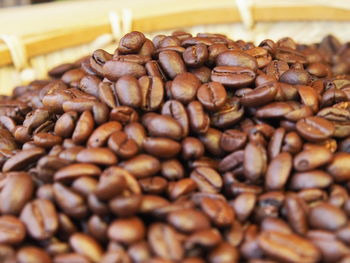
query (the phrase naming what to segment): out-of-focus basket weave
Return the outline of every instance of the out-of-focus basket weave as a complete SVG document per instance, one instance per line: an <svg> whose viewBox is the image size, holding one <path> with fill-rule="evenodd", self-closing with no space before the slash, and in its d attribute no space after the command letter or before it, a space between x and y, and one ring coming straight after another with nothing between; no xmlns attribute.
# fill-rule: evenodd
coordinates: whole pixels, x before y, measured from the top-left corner
<svg viewBox="0 0 350 263"><path fill-rule="evenodd" d="M145 1L141 0L119 1L103 0L101 1L88 1L66 2L13 9L6 9L0 10L0 36L9 39L11 35L15 35L14 39L20 44L15 45L10 40L7 47L0 39L0 94L9 94L14 86L23 84L37 78L46 78L49 69L59 64L73 61L90 53L99 47L111 52L115 49L118 38L128 31L137 30L144 31L149 38L160 33L168 33L175 29L185 30L191 33L204 32L223 33L234 39L241 39L258 43L263 39L268 38L276 40L289 35L300 43L310 43L320 41L326 34L332 34L344 42L350 40L350 0L333 0L331 4L321 0L268 1L228 0L205 1L193 0L189 1L181 0L168 1L160 0Z"/></svg>

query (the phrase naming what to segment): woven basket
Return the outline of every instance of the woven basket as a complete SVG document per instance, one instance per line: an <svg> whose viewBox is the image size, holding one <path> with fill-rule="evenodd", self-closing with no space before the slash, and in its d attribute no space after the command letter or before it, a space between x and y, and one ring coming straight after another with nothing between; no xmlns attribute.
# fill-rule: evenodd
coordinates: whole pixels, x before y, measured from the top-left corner
<svg viewBox="0 0 350 263"><path fill-rule="evenodd" d="M236 0L218 0L214 1L186 0L148 0L146 5L145 0L132 0L127 2L119 0L101 0L99 1L84 1L62 2L15 8L0 9L0 62L0 94L9 94L14 86L24 84L36 79L46 78L49 69L59 64L73 61L90 53L99 47L111 52L115 49L118 39L124 34L132 30L143 31L149 38L160 33L168 33L175 29L180 29L195 34L199 32L206 32L223 33L234 39L242 39L257 43L266 38L275 40L289 35L299 42L306 43L319 42L326 34L334 34L341 42L350 41L350 1L344 0L323 1L319 0L290 0L284 1L268 0L260 1Z"/></svg>

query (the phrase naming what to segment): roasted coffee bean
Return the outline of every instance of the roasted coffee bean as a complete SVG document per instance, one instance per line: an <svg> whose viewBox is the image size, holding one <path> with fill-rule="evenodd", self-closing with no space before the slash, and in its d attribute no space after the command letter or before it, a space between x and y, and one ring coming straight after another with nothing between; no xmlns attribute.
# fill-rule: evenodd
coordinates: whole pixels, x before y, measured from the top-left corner
<svg viewBox="0 0 350 263"><path fill-rule="evenodd" d="M219 66L234 66L250 68L250 69L255 70L257 69L257 62L255 58L247 53L235 50L231 50L229 51L225 51L219 54L216 59L216 65Z"/></svg>
<svg viewBox="0 0 350 263"><path fill-rule="evenodd" d="M314 146L308 150L305 150L296 155L294 159L294 168L298 171L307 171L312 170L328 163L332 160L332 154L329 150L324 147L320 146Z"/></svg>
<svg viewBox="0 0 350 263"><path fill-rule="evenodd" d="M198 167L192 172L190 176L196 183L198 187L201 192L215 193L220 191L223 184L222 180L220 176L214 169L207 167Z"/></svg>
<svg viewBox="0 0 350 263"><path fill-rule="evenodd" d="M287 182L289 178L292 167L292 157L289 153L285 152L283 152L279 154L273 159L272 159L268 167L267 167L265 183L266 188L270 190L282 190Z"/></svg>
<svg viewBox="0 0 350 263"><path fill-rule="evenodd" d="M1 232L0 239L0 243L4 245L13 245L18 244L23 241L26 235L26 230L25 226L22 221L15 217L10 215L2 215L4 216L0 216L0 226ZM0 251L0 259L2 258L1 255L2 254Z"/></svg>
<svg viewBox="0 0 350 263"><path fill-rule="evenodd" d="M316 229L321 229L333 231L338 229L343 226L344 226L347 221L346 213L339 208L330 204L326 203L321 203L311 208L309 212L309 220L310 226Z"/></svg>
<svg viewBox="0 0 350 263"><path fill-rule="evenodd" d="M130 244L134 243L143 239L145 235L145 227L143 223L140 219L136 217L131 217L133 218L119 219L114 221L109 227L108 231L108 235L112 240L126 244Z"/></svg>
<svg viewBox="0 0 350 263"><path fill-rule="evenodd" d="M97 241L90 236L82 233L74 233L70 238L69 242L74 251L84 256L93 262L100 262L103 253L102 248L97 242Z"/></svg>
<svg viewBox="0 0 350 263"><path fill-rule="evenodd" d="M94 131L91 135L88 140L87 145L91 147L99 147L104 146L104 145L107 141L110 135L117 131L121 131L122 127L120 123L116 121L111 121L101 125L96 129Z"/></svg>
<svg viewBox="0 0 350 263"><path fill-rule="evenodd" d="M137 178L142 178L151 176L157 173L160 169L160 161L150 155L142 154L140 154L128 160L121 163L122 164L119 165L132 174Z"/></svg>
<svg viewBox="0 0 350 263"><path fill-rule="evenodd" d="M160 137L166 137L171 139L178 140L182 137L183 133L182 128L178 122L172 117L167 115L161 115L153 113L149 113L149 114L144 115L143 120L142 120L148 131L151 136Z"/></svg>
<svg viewBox="0 0 350 263"><path fill-rule="evenodd" d="M182 246L181 241L179 238L179 235L172 227L162 223L155 223L150 226L148 234L148 238L151 248L156 255L163 258L171 260L182 260L184 256L184 250Z"/></svg>
<svg viewBox="0 0 350 263"><path fill-rule="evenodd" d="M135 77L131 76L121 76L116 83L116 92L121 104L122 105L131 106L129 107L137 108L141 106L142 99L141 95L141 91L139 85L139 83Z"/></svg>
<svg viewBox="0 0 350 263"><path fill-rule="evenodd" d="M259 245L265 253L271 257L281 261L292 262L318 262L321 256L317 248L309 241L294 234L285 234L273 231L264 231L259 235L258 240Z"/></svg>
<svg viewBox="0 0 350 263"><path fill-rule="evenodd" d="M51 263L52 261L48 253L46 252L42 249L35 246L23 246L17 253L16 258L16 262L21 263L28 263L32 262L41 263Z"/></svg>
<svg viewBox="0 0 350 263"><path fill-rule="evenodd" d="M79 164L72 164L67 166L60 169L55 173L54 180L57 181L70 181L83 176L96 176L100 175L101 171L102 170L98 167L92 164L86 163L87 164L83 163Z"/></svg>
<svg viewBox="0 0 350 263"><path fill-rule="evenodd" d="M179 74L186 72L185 64L184 63L181 57L177 52L170 50L166 50L159 53L159 61L162 68L170 79L173 79Z"/></svg>
<svg viewBox="0 0 350 263"><path fill-rule="evenodd" d="M197 92L197 91L201 84L200 80L193 74L191 73L186 72L177 75L172 82L170 90L171 94L174 99L186 104L195 99Z"/></svg>
<svg viewBox="0 0 350 263"><path fill-rule="evenodd" d="M99 165L112 165L117 164L118 160L114 153L109 149L100 147L101 148L89 148L81 150L77 155L76 160L77 162L88 163L93 163Z"/></svg>
<svg viewBox="0 0 350 263"><path fill-rule="evenodd" d="M34 188L34 183L32 177L28 173L24 172L12 172L6 174L6 177L2 180L1 184L0 203L0 210L3 215L10 214L17 215L31 198L33 194Z"/></svg>
<svg viewBox="0 0 350 263"><path fill-rule="evenodd" d="M256 76L255 71L250 68L235 66L216 66L212 71L211 80L217 82L218 82L230 88L238 88L243 87L249 85L254 82L254 80Z"/></svg>
<svg viewBox="0 0 350 263"><path fill-rule="evenodd" d="M334 131L334 125L330 122L323 118L322 117L312 116L313 117L308 117L304 119L299 120L297 123L296 128L299 134L305 139L314 142L321 141L327 139L333 135Z"/></svg>
<svg viewBox="0 0 350 263"><path fill-rule="evenodd" d="M210 82L204 84L200 86L197 92L197 98L204 107L208 110L216 110L223 106L225 104L227 97L227 93L223 85L217 82Z"/></svg>
<svg viewBox="0 0 350 263"><path fill-rule="evenodd" d="M348 262L350 253L350 200L350 165L350 114L349 45L340 43L335 37L327 36L318 44L299 44L289 37L274 41L266 38L258 46L243 40L234 41L221 34L174 32L170 35L156 35L152 41L142 33L135 31L122 36L113 55L100 49L74 62L57 66L49 72L50 80L37 80L15 88L9 96L0 96L0 262L9 263L45 262L66 263L172 263L176 262L191 263L247 262L252 263L302 262Z"/></svg>
<svg viewBox="0 0 350 263"><path fill-rule="evenodd" d="M163 100L164 94L164 85L162 79L159 77L151 77L143 76L138 80L140 89L141 96L142 100L141 101L141 108L148 111L152 111L157 110L160 106Z"/></svg>
<svg viewBox="0 0 350 263"><path fill-rule="evenodd" d="M157 138L147 137L143 142L143 149L148 153L156 157L161 158L170 158L174 157L180 152L181 148L181 144L173 140L166 138Z"/></svg>
<svg viewBox="0 0 350 263"><path fill-rule="evenodd" d="M137 78L139 78L145 75L146 75L146 71L144 67L141 65L137 63L133 62L127 62L115 60L108 60L103 66L102 70L104 77L111 81L116 81L120 78L127 75Z"/></svg>
<svg viewBox="0 0 350 263"><path fill-rule="evenodd" d="M54 235L58 228L58 218L56 210L53 203L51 201L44 199L36 199L26 205L23 209L21 213L21 219L26 226L29 233L33 238L38 240L42 240L50 238Z"/></svg>

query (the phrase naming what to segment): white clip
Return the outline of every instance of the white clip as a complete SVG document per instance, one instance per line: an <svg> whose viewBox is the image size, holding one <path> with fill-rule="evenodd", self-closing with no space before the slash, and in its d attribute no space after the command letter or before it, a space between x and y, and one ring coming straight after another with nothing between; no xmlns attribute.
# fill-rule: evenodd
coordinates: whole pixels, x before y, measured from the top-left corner
<svg viewBox="0 0 350 263"><path fill-rule="evenodd" d="M22 82L23 83L27 83L35 79L36 75L34 70L29 66L27 59L27 55L25 47L19 36L13 35L0 35L0 39L2 39L7 46L10 52L12 61L15 67L18 71L19 73L19 77Z"/></svg>
<svg viewBox="0 0 350 263"><path fill-rule="evenodd" d="M122 35L124 35L130 32L131 32L132 28L132 13L131 9L127 8L123 8L125 9L122 9Z"/></svg>
<svg viewBox="0 0 350 263"><path fill-rule="evenodd" d="M120 15L115 12L116 11L111 11L109 14L109 19L111 27L113 39L114 38L116 41L119 37L120 39L122 29L121 26L121 19Z"/></svg>
<svg viewBox="0 0 350 263"><path fill-rule="evenodd" d="M251 29L252 28L254 24L254 20L252 12L253 1L251 0L236 0L236 4L242 20L243 24L249 29Z"/></svg>

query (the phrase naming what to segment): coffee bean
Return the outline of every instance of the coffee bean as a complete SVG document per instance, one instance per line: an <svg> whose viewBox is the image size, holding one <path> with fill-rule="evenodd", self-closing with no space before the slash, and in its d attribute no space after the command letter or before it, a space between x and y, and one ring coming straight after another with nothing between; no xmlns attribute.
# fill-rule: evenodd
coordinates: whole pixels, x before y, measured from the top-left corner
<svg viewBox="0 0 350 263"><path fill-rule="evenodd" d="M80 164L72 164L68 166L62 168L56 172L54 177L55 181L62 181L73 180L82 176L96 176L100 175L101 171L100 168L92 164L86 163L87 164L82 163Z"/></svg>
<svg viewBox="0 0 350 263"><path fill-rule="evenodd" d="M339 208L335 206L331 205L327 203L321 203L316 206L312 207L309 212L309 222L312 228L321 229L332 231L333 231L340 228L341 227L347 222L347 218L344 212Z"/></svg>
<svg viewBox="0 0 350 263"><path fill-rule="evenodd" d="M209 228L210 224L209 220L204 213L201 212L194 209L183 209L181 210L180 210L169 213L167 219L169 222L171 224L176 228L181 231L189 233Z"/></svg>
<svg viewBox="0 0 350 263"><path fill-rule="evenodd" d="M24 168L28 165L33 163L37 161L45 152L43 148L34 148L32 149L24 150L14 155L3 164L2 171L5 172L14 171L18 171Z"/></svg>
<svg viewBox="0 0 350 263"><path fill-rule="evenodd" d="M255 58L248 54L240 51L235 50L231 50L229 51L225 51L219 54L216 59L216 64L219 66L234 66L250 68L250 69L255 70L257 69L257 62Z"/></svg>
<svg viewBox="0 0 350 263"><path fill-rule="evenodd" d="M120 123L116 121L110 121L97 127L91 135L88 140L87 145L91 147L99 147L104 146L104 145L107 141L110 135L117 131L121 131L122 127Z"/></svg>
<svg viewBox="0 0 350 263"><path fill-rule="evenodd" d="M13 245L18 244L24 240L26 234L26 230L24 224L17 218L13 216L7 215L2 215L4 216L0 216L0 230L1 228L0 243L2 244L9 245ZM1 260L1 255L0 258Z"/></svg>
<svg viewBox="0 0 350 263"><path fill-rule="evenodd" d="M230 226L233 221L235 217L235 215L234 211L230 205L225 201L220 199L216 199L204 197L201 201L200 206L202 210L210 219L213 223L215 225L219 227L221 227Z"/></svg>
<svg viewBox="0 0 350 263"><path fill-rule="evenodd" d="M122 163L119 165L132 174L137 178L142 178L154 175L155 174L160 170L160 164L159 160L149 155L144 154L140 154Z"/></svg>
<svg viewBox="0 0 350 263"><path fill-rule="evenodd" d="M250 68L235 66L216 66L212 71L211 80L222 84L225 86L232 88L238 88L249 85L253 82L256 76L255 72Z"/></svg>
<svg viewBox="0 0 350 263"><path fill-rule="evenodd" d="M69 242L74 251L85 256L90 260L93 262L100 262L103 253L102 248L98 243L96 243L98 242L88 235L81 233L74 233L70 238Z"/></svg>
<svg viewBox="0 0 350 263"><path fill-rule="evenodd" d="M348 153L338 152L340 153L336 153L331 163L328 165L327 170L334 179L335 181L340 182L347 181L347 179L350 173L349 172L348 162L350 159L350 154Z"/></svg>
<svg viewBox="0 0 350 263"><path fill-rule="evenodd" d="M143 76L145 77L142 77L138 80L140 89L141 97L142 97L141 108L148 111L152 111L157 110L160 106L163 100L164 92L164 85L162 79L158 77L149 77Z"/></svg>
<svg viewBox="0 0 350 263"><path fill-rule="evenodd" d="M214 169L207 167L198 167L192 172L190 176L196 183L200 191L204 192L215 193L220 191L223 184L222 180L220 176Z"/></svg>
<svg viewBox="0 0 350 263"><path fill-rule="evenodd" d="M172 227L167 225L163 223L155 223L150 226L148 234L148 238L151 248L156 255L163 258L171 260L181 260L184 256L184 250L178 236L178 234Z"/></svg>
<svg viewBox="0 0 350 263"><path fill-rule="evenodd" d="M184 106L181 102L174 100L169 100L163 105L161 114L170 116L178 122L182 129L182 134L183 136L187 136L189 132L189 119L188 115Z"/></svg>
<svg viewBox="0 0 350 263"><path fill-rule="evenodd" d="M178 74L174 79L171 85L170 91L173 98L185 104L189 103L191 101L195 98L197 91L201 84L200 80L193 74L191 73L186 72L184 73Z"/></svg>
<svg viewBox="0 0 350 263"><path fill-rule="evenodd" d="M31 198L33 194L34 189L34 185L32 177L28 173L24 172L12 172L7 174L2 183L2 187L0 195L0 210L3 215L10 214L17 215Z"/></svg>
<svg viewBox="0 0 350 263"><path fill-rule="evenodd" d="M50 263L52 262L50 257L47 252L46 253L43 249L33 246L23 246L17 253L16 258L16 262L21 263L28 263L32 262L41 263Z"/></svg>
<svg viewBox="0 0 350 263"><path fill-rule="evenodd" d="M247 134L238 130L232 129L228 129L223 133L222 134L220 140L220 145L223 150L229 152L233 152L243 147L245 144L247 140Z"/></svg>
<svg viewBox="0 0 350 263"><path fill-rule="evenodd" d="M177 52L169 50L164 50L166 51L161 51L159 54L159 61L162 68L170 79L173 79L179 74L186 72L185 64L184 63L181 57Z"/></svg>
<svg viewBox="0 0 350 263"><path fill-rule="evenodd" d="M244 151L244 166L245 176L249 179L255 181L253 180L258 180L265 172L267 168L267 160L266 151L263 147L262 145L253 143L248 143Z"/></svg>
<svg viewBox="0 0 350 263"><path fill-rule="evenodd" d="M223 85L217 82L210 82L204 84L200 86L197 92L197 98L206 109L211 110L216 110L223 106L225 103L227 98L227 94L225 89Z"/></svg>
<svg viewBox="0 0 350 263"><path fill-rule="evenodd" d="M290 186L292 189L299 190L304 189L321 188L325 188L329 186L332 182L333 180L331 176L327 173L322 171L323 170L312 170L312 171L296 173L291 177Z"/></svg>
<svg viewBox="0 0 350 263"><path fill-rule="evenodd" d="M331 137L334 132L334 125L322 117L312 116L298 121L296 126L297 130L301 136L305 139L313 142L316 141L320 141L328 138Z"/></svg>
<svg viewBox="0 0 350 263"><path fill-rule="evenodd" d="M230 244L226 242L222 242L214 249L210 252L209 257L209 262L212 263L216 263L223 262L227 260L227 262L231 262L233 263L238 262L239 258L239 253L236 247L231 245Z"/></svg>
<svg viewBox="0 0 350 263"><path fill-rule="evenodd" d="M272 159L267 169L266 176L265 184L268 189L273 190L278 190L282 189L285 185L290 175L290 174L292 167L292 157L289 153L285 152L279 154L273 159Z"/></svg>
<svg viewBox="0 0 350 263"><path fill-rule="evenodd" d="M136 217L132 217L132 218L123 219L119 219L113 222L112 223L109 227L108 232L108 236L113 240L126 244L130 244L134 243L143 239L145 235L145 227L141 220L140 219Z"/></svg>
<svg viewBox="0 0 350 263"><path fill-rule="evenodd" d="M324 147L317 146L313 146L310 150L305 150L296 155L294 159L294 168L298 171L307 171L312 170L328 163L332 160L332 154L329 150Z"/></svg>
<svg viewBox="0 0 350 263"><path fill-rule="evenodd" d="M166 138L155 138L147 137L143 142L143 149L148 153L156 157L161 158L170 158L174 157L179 153L181 149L181 144L173 140Z"/></svg>
<svg viewBox="0 0 350 263"><path fill-rule="evenodd" d="M146 127L148 131L151 136L160 137L166 137L171 139L178 140L182 137L182 128L178 122L173 118L169 116L150 113L151 114L146 114L143 119L143 123Z"/></svg>
<svg viewBox="0 0 350 263"><path fill-rule="evenodd" d="M320 253L314 245L309 241L294 234L285 234L273 231L264 231L259 235L258 240L259 245L266 254L277 260L287 261L292 262L317 262L321 257Z"/></svg>
<svg viewBox="0 0 350 263"><path fill-rule="evenodd" d="M85 142L92 133L93 131L94 126L94 122L93 117L90 111L84 111L81 115L75 127L72 137L73 141L78 144Z"/></svg>
<svg viewBox="0 0 350 263"><path fill-rule="evenodd" d="M105 77L111 81L116 81L120 78L126 75L133 76L131 77L139 78L144 75L146 75L146 71L144 67L141 65L137 63L133 62L128 62L113 60L108 60L103 66L102 70L104 77Z"/></svg>

